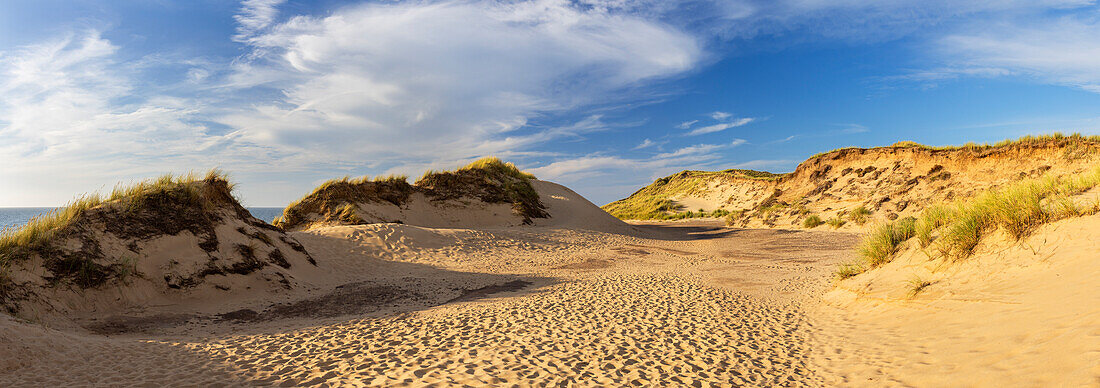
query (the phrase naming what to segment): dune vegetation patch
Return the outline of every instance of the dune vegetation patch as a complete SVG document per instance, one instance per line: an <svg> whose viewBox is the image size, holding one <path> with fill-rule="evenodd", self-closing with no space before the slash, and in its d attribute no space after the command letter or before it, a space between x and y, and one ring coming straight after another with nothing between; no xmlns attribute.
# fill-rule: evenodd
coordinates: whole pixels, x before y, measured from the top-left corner
<svg viewBox="0 0 1100 388"><path fill-rule="evenodd" d="M408 176L391 175L389 176L352 178L348 177L326 181L302 198L289 204L280 216L273 221L274 225L284 229L290 229L308 222L329 222L336 221L347 224L357 224L363 222L354 209L356 203L385 202L400 206L406 202L415 189L407 182ZM309 215L319 215L319 219L309 219Z"/></svg>
<svg viewBox="0 0 1100 388"><path fill-rule="evenodd" d="M1007 139L993 143L980 143L970 142L963 145L931 146L909 141L899 141L889 146L880 148L907 148L938 151L986 151L1010 148L1043 147L1057 147L1066 149L1066 156L1073 159L1076 153L1085 151L1084 148L1100 146L1100 136L1088 136L1077 133L1066 135L1059 132L1049 134L1043 135L1029 135L1014 139ZM845 147L815 154L808 159L813 159L845 150L860 149L856 147Z"/></svg>
<svg viewBox="0 0 1100 388"><path fill-rule="evenodd" d="M536 177L520 170L513 163L507 163L495 157L488 157L473 162L454 171L427 171L414 185L422 189L434 200L445 200L466 197L476 198L486 203L512 203L513 213L524 218L524 223L530 224L533 218L548 218L549 214L545 211L546 207L541 201L539 195L529 181Z"/></svg>
<svg viewBox="0 0 1100 388"><path fill-rule="evenodd" d="M134 184L116 186L108 195L94 194L86 195L65 206L34 218L22 227L0 230L0 301L13 312L12 300L24 298L35 288L71 285L81 289L96 288L111 282L127 284L131 278L144 276L136 270L138 261L152 259L175 263L173 257L149 256L142 251L154 239L183 234L193 236L196 252L204 252L210 261L195 273L175 273L165 275L163 287L180 288L200 284L208 274L248 273L273 262L285 268L289 264L269 233L275 233L283 242L290 241L281 230L251 216L233 194L234 186L222 171L212 170L205 174L166 175ZM239 254L219 251L222 241L216 228L230 222L234 223L240 238L223 233L222 237L250 242L246 249L238 249ZM237 260L242 254L249 263L246 267L237 268ZM10 276L14 270L23 274L18 285ZM259 245L264 245L265 258L256 257ZM301 253L309 257L302 247Z"/></svg>
<svg viewBox="0 0 1100 388"><path fill-rule="evenodd" d="M951 262L965 259L972 255L981 241L995 231L1000 230L1016 241L1025 238L1041 225L1067 218L1100 213L1100 202L1080 203L1073 197L1100 185L1100 166L1082 173L1027 179L984 192L972 198L961 199L947 205L937 205L924 209L918 217L908 217L877 226L865 235L857 250L859 261L841 265L835 274L839 278L846 278L890 262L905 242L914 237L919 247L934 258L941 258Z"/></svg>
<svg viewBox="0 0 1100 388"><path fill-rule="evenodd" d="M366 204L391 204L398 207L407 206L413 194L420 193L435 202L470 198L491 204L507 203L512 205L513 214L523 218L524 223L531 223L532 219L550 217L530 181L536 177L520 170L514 165L493 157L478 160L452 171L428 171L413 184L408 184L408 176L395 176L351 178L347 177L326 182L307 195L286 207L282 215L275 219L274 224L285 229L302 229L314 224L329 225L357 225L371 222L360 213L359 207Z"/></svg>

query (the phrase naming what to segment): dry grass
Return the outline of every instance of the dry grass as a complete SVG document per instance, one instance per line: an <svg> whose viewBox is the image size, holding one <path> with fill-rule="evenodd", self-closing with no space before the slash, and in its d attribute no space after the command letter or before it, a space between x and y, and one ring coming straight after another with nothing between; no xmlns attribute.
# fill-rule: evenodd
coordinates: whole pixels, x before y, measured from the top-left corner
<svg viewBox="0 0 1100 388"><path fill-rule="evenodd" d="M924 289L933 284L933 282L923 280L918 277L914 277L907 282L908 286L907 297L912 298L921 293Z"/></svg>
<svg viewBox="0 0 1100 388"><path fill-rule="evenodd" d="M849 219L858 225L862 226L868 222L871 211L863 206L859 206L851 211L849 214Z"/></svg>
<svg viewBox="0 0 1100 388"><path fill-rule="evenodd" d="M203 174L167 175L130 185L117 185L107 196L95 193L82 196L65 206L33 218L21 227L3 229L0 233L0 288L14 284L5 275L14 261L26 259L34 254L43 255L45 267L55 275L55 280L68 279L81 288L94 287L115 276L124 282L135 273L135 258L116 258L116 262L105 265L98 262L94 252L60 255L56 253L59 240L74 235L73 227L87 219L89 213L101 209L123 219L140 219L154 217L165 223L178 222L173 219L164 219L164 208L178 209L185 208L197 214L204 214L228 203L238 203L232 194L233 185L229 182L225 174L216 169ZM6 290L0 289L0 302L4 299ZM132 225L124 222L123 229ZM136 225L136 229L142 229L142 225Z"/></svg>
<svg viewBox="0 0 1100 388"><path fill-rule="evenodd" d="M803 220L802 225L804 228L811 229L824 224L824 222L819 216L815 215L811 215Z"/></svg>
<svg viewBox="0 0 1100 388"><path fill-rule="evenodd" d="M907 217L895 221L879 225L866 234L861 243L857 248L857 252L862 259L866 261L870 268L875 268L890 261L893 254L899 250L901 244L915 235L915 218Z"/></svg>
<svg viewBox="0 0 1100 388"><path fill-rule="evenodd" d="M834 229L837 229L846 224L846 221L842 219L838 216L834 216L826 221L826 223Z"/></svg>
<svg viewBox="0 0 1100 388"><path fill-rule="evenodd" d="M168 174L157 178L144 181L131 185L117 185L107 197L96 193L85 195L64 206L33 218L24 225L17 228L6 228L0 232L0 262L15 249L33 250L49 244L56 233L72 223L74 219L83 214L88 210L109 203L117 203L129 212L140 212L146 198L156 195L172 192L175 198L210 209L216 206L211 199L216 198L202 191L210 186L194 184L205 181L222 181L231 193L233 187L225 174L216 168L203 175L192 173L181 175Z"/></svg>
<svg viewBox="0 0 1100 388"><path fill-rule="evenodd" d="M961 201L950 207L929 209L920 218L929 220L921 226L929 231L922 230L922 242L934 242L941 256L949 259L958 260L969 257L985 235L993 230L1000 229L1016 240L1024 238L1040 225L1062 219L1091 213L1096 208L1082 208L1069 197L1088 190L1100 184L1100 166L1084 173L1058 177L1048 177L1024 180L1001 188L988 191L972 199ZM943 220L936 223L931 220Z"/></svg>
<svg viewBox="0 0 1100 388"><path fill-rule="evenodd" d="M281 228L288 229L306 222L307 213L330 214L336 219L347 220L359 219L358 215L351 214L346 206L350 202L385 201L398 204L404 201L412 191L406 175L387 175L374 177L365 176L357 178L345 177L326 181L305 196L289 204L284 210L282 214L274 219L272 224Z"/></svg>

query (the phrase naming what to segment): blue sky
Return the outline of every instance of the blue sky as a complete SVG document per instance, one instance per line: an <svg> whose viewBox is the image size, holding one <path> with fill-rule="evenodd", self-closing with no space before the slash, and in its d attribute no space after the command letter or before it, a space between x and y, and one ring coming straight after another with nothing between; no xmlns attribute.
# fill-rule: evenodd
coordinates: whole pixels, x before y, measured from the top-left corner
<svg viewBox="0 0 1100 388"><path fill-rule="evenodd" d="M1100 134L1100 9L1093 0L971 1L757 0L315 1L287 0L98 1L8 0L0 3L0 206L56 206L84 193L164 173L221 167L231 173L247 206L282 206L330 177L404 173L416 177L426 170L452 168L482 156L498 155L545 179L565 184L601 205L622 197L657 178L684 169L750 168L786 173L811 154L839 147L887 145L905 139L933 145L985 142L1055 131Z"/></svg>

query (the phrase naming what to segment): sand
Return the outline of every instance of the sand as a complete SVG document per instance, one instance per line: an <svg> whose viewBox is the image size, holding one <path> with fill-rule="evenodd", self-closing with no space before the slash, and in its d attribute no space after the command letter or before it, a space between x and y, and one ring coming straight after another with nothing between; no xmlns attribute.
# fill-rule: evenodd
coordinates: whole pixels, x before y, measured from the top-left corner
<svg viewBox="0 0 1100 388"><path fill-rule="evenodd" d="M314 272L296 274L306 288L254 303L208 304L200 312L187 305L158 307L117 323L107 336L0 317L0 386L181 386L275 385L280 386L695 386L1086 386L1100 383L1096 281L1095 234L1088 228L1100 221L1093 217L1049 225L1029 244L999 251L1005 260L991 272L981 271L995 256L961 266L913 300L896 295L899 286L879 287L845 283L835 290L829 276L837 263L849 259L857 234L823 231L731 229L709 222L612 226L605 231L548 225L504 228L442 229L396 224L329 227L291 233L319 262ZM915 256L898 260L899 274L926 265Z"/></svg>

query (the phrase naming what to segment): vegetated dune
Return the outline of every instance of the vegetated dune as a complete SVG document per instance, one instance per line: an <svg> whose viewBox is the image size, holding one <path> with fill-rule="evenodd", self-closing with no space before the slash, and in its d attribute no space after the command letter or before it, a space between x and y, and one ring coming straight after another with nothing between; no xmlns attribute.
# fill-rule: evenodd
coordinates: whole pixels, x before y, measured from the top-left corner
<svg viewBox="0 0 1100 388"><path fill-rule="evenodd" d="M781 175L740 170L713 172L685 171L657 181L627 198L604 206L609 213L623 219L673 219L706 216L728 216L731 225L746 227L777 226L815 227L827 222L834 227L853 227L877 220L890 220L914 214L928 205L965 197L1027 177L1079 172L1099 159L1100 140L1079 135L1026 137L993 145L970 145L959 147L929 147L903 141L890 147L841 149L814 156L803 162L793 172Z"/></svg>
<svg viewBox="0 0 1100 388"><path fill-rule="evenodd" d="M298 286L294 273L297 269L316 266L316 262L300 243L280 230L250 215L232 195L232 185L215 170L202 179L191 175L179 177L167 176L128 187L116 188L109 198L86 197L60 210L32 221L22 229L5 231L0 237L0 300L7 311L17 317L64 326L73 318L103 316L151 305L209 301L294 288Z"/></svg>
<svg viewBox="0 0 1100 388"><path fill-rule="evenodd" d="M476 228L530 225L569 227L614 232L628 231L630 227L569 189L553 183L541 181L496 158L485 158L453 171L429 172L413 184L409 184L404 176L332 180L320 185L314 192L291 204L274 223L287 230L306 230L329 226L396 223L433 228Z"/></svg>
<svg viewBox="0 0 1100 388"><path fill-rule="evenodd" d="M906 386L947 386L954 385L1085 386L1100 382L1100 293L1100 261L1096 260L1096 241L1100 239L1100 166L1085 172L1022 180L951 203L925 208L914 217L881 224L863 238L854 260L838 267L836 288L824 296L831 306L839 307L834 321L821 323L826 341L862 349L858 356L862 364L847 356L823 361L847 378L858 378L872 364ZM904 367L891 360L906 359Z"/></svg>

